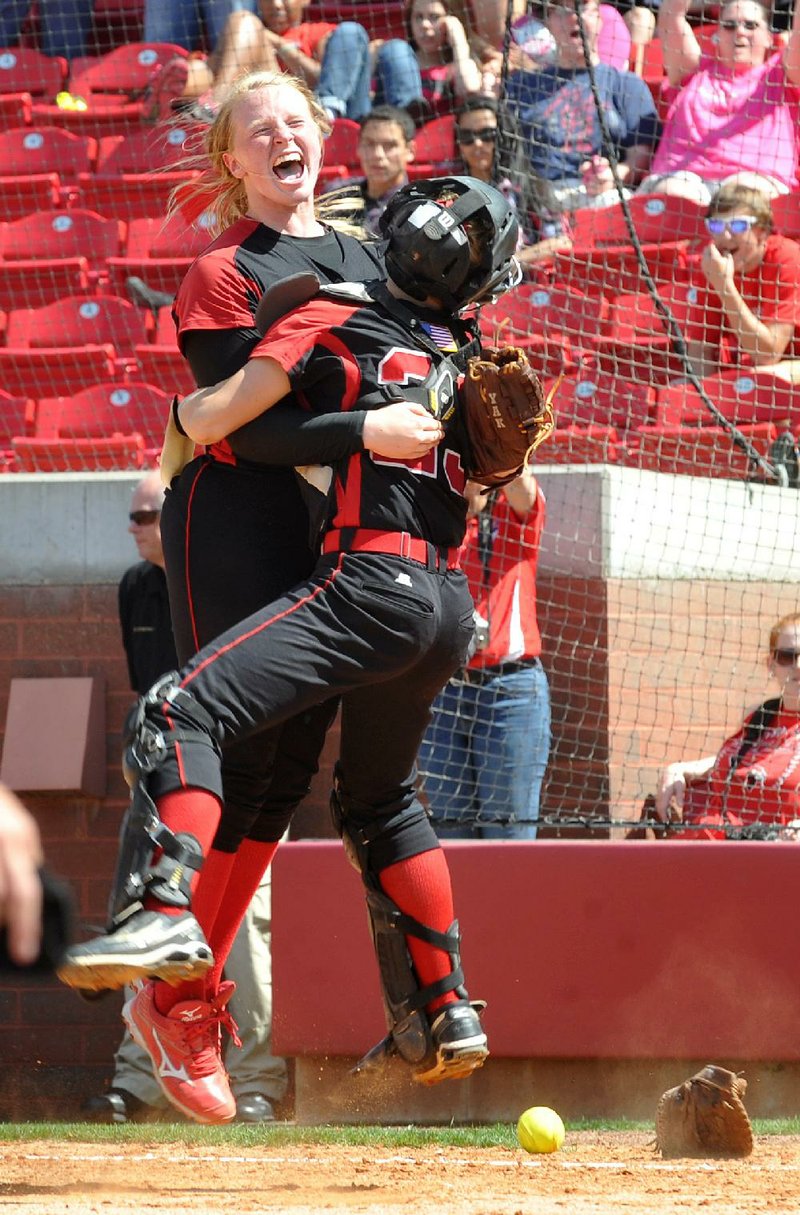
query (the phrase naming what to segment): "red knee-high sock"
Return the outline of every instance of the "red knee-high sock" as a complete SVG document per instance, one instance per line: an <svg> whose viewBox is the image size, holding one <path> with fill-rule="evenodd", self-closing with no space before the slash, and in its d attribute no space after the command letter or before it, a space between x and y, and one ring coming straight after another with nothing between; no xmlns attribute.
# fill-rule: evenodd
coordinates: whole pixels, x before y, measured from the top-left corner
<svg viewBox="0 0 800 1215"><path fill-rule="evenodd" d="M439 847L384 868L378 875L381 887L403 912L436 931L445 932L455 919L449 871L444 853ZM423 987L450 975L452 969L449 954L409 934L406 940L419 981ZM454 991L433 999L426 1007L429 1013L459 998Z"/></svg>
<svg viewBox="0 0 800 1215"><path fill-rule="evenodd" d="M197 839L204 857L208 854L215 835L221 814L221 806L218 798L207 791L193 788L179 790L166 794L158 800L158 813L163 823L174 833L189 833ZM174 915L181 914L185 909L163 903L156 896L148 895L144 901L144 908ZM199 873L195 872L190 880L190 888L193 894L199 880ZM154 861L162 854L158 848L154 854Z"/></svg>
<svg viewBox="0 0 800 1215"><path fill-rule="evenodd" d="M192 898L192 910L210 944L213 926L234 864L236 854L224 852L211 848L204 861ZM176 1003L185 1000L206 1000L211 990L206 977L200 979L175 985L159 982L155 984L154 1001L157 1009L165 1016Z"/></svg>
<svg viewBox="0 0 800 1215"><path fill-rule="evenodd" d="M205 977L208 989L215 992L220 982L223 968L242 920L278 847L278 842L266 842L245 840L238 849L221 902L208 939L214 956L214 966Z"/></svg>

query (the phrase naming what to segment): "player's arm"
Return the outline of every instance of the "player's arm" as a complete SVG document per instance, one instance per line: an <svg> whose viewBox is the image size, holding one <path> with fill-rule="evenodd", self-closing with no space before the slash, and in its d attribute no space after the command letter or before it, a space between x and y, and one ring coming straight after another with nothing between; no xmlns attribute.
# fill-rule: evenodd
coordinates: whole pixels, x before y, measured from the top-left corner
<svg viewBox="0 0 800 1215"><path fill-rule="evenodd" d="M800 5L795 4L791 30L784 54L784 70L789 83L800 89Z"/></svg>
<svg viewBox="0 0 800 1215"><path fill-rule="evenodd" d="M277 361L266 356L253 359L227 379L213 386L198 389L185 398L177 407L177 419L185 433L197 443L205 445L217 442L274 405L291 391L290 378Z"/></svg>
<svg viewBox="0 0 800 1215"><path fill-rule="evenodd" d="M657 17L657 32L662 45L664 66L670 85L680 85L683 80L697 71L701 58L701 48L687 18L691 0L663 0Z"/></svg>
<svg viewBox="0 0 800 1215"><path fill-rule="evenodd" d="M538 488L535 476L530 468L525 468L516 480L503 487L502 491L509 505L520 521L524 521L536 504Z"/></svg>

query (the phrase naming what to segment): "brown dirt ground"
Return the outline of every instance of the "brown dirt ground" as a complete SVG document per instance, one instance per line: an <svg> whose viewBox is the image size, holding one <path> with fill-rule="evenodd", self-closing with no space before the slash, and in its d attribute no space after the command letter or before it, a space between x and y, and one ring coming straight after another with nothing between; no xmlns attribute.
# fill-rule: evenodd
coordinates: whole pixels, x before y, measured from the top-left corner
<svg viewBox="0 0 800 1215"><path fill-rule="evenodd" d="M311 1215L329 1211L342 1215L551 1215L665 1215L678 1212L713 1211L715 1215L797 1214L800 1209L800 1137L765 1137L758 1140L753 1155L745 1161L661 1161L646 1134L569 1132L563 1150L551 1156L530 1156L519 1150L438 1148L401 1150L323 1146L258 1147L236 1152L220 1147L132 1144L0 1143L0 1210L26 1215L111 1215L153 1211L161 1215L264 1212Z"/></svg>

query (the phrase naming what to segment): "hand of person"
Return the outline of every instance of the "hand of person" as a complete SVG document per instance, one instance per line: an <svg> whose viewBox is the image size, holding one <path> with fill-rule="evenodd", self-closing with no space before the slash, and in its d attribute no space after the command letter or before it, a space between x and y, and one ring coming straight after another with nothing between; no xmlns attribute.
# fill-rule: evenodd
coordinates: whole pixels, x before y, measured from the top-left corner
<svg viewBox="0 0 800 1215"><path fill-rule="evenodd" d="M721 295L733 284L734 268L733 258L730 254L720 252L713 242L709 242L704 250L701 261L701 269L708 283L717 294Z"/></svg>
<svg viewBox="0 0 800 1215"><path fill-rule="evenodd" d="M378 455L399 459L416 459L423 456L440 442L444 435L444 430L440 422L435 418L420 404L403 401L396 401L368 413L364 422L363 441L365 449Z"/></svg>
<svg viewBox="0 0 800 1215"><path fill-rule="evenodd" d="M607 192L615 187L613 175L609 161L603 156L593 156L590 160L583 162L580 168L584 187L588 195L595 196Z"/></svg>
<svg viewBox="0 0 800 1215"><path fill-rule="evenodd" d="M41 841L38 827L34 819L14 794L4 786L0 786L0 925L7 926L9 954L18 965L27 965L36 960L40 949L42 918L42 887L38 872L43 860Z"/></svg>
<svg viewBox="0 0 800 1215"><path fill-rule="evenodd" d="M443 31L446 42L455 52L457 48L468 47L468 41L464 27L459 18L451 14L442 17L441 22L441 27Z"/></svg>
<svg viewBox="0 0 800 1215"><path fill-rule="evenodd" d="M655 810L660 822L681 821L686 789L686 775L683 764L675 763L667 766L661 774L658 788L655 795Z"/></svg>

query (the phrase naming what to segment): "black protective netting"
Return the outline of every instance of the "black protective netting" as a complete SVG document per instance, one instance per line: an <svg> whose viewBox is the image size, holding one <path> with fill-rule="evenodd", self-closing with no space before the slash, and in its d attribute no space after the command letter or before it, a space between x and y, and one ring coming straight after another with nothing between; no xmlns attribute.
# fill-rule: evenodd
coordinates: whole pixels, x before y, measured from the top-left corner
<svg viewBox="0 0 800 1215"><path fill-rule="evenodd" d="M486 339L523 345L556 393L558 428L536 457L536 474L549 503L542 536L502 491L486 508L474 573L477 594L540 554L538 580L519 581L502 610L513 615L502 661L531 657L528 627L536 598L550 683L554 722L541 810L550 826L571 821L607 833L611 819L630 820L667 761L711 756L765 692L766 632L795 606L800 344L800 31L786 2L769 11L753 0L714 5L695 0L537 5L517 1L283 0L4 0L0 12L0 461L4 474L137 469L156 463L169 399L194 383L176 344L169 303L193 257L209 240L206 211L190 193L204 167L197 155L226 88L244 68L279 66L305 75L334 121L319 182L372 231L383 200L403 172L416 179L454 170L487 177L516 201L521 229L522 284L481 315ZM492 806L492 770L507 761L498 739L514 727L479 681L467 681L438 713L457 756L448 775L427 755L428 775L448 806ZM792 789L794 751L776 777L760 734L749 751L712 774L708 806L738 826L760 816L756 803L733 795L744 771L752 788L765 786L765 817L795 818L774 787ZM400 105L412 127L390 121L359 127L371 105ZM168 198L182 186L189 201L167 216Z"/></svg>

